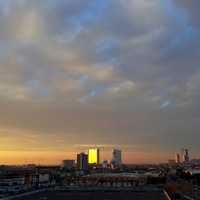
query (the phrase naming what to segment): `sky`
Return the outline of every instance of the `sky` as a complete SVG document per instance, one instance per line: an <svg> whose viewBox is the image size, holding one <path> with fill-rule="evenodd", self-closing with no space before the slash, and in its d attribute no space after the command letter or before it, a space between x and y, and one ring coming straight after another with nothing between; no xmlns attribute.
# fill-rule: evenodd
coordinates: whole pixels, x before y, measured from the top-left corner
<svg viewBox="0 0 200 200"><path fill-rule="evenodd" d="M17 164L28 163L51 164L60 163L62 159L70 159L75 158L76 153L95 146L100 147L101 151L101 159L111 159L111 149L116 148L123 149L123 159L125 163L158 163L174 158L174 154L182 148L189 148L193 157L199 158L200 124L200 16L199 10L200 0L53 0L0 0L0 160L0 164Z"/></svg>

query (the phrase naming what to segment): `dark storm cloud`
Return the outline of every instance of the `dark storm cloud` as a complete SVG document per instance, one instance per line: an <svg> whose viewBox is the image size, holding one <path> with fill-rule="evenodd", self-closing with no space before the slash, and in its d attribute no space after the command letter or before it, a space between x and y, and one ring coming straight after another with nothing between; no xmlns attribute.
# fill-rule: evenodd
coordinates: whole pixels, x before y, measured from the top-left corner
<svg viewBox="0 0 200 200"><path fill-rule="evenodd" d="M40 136L55 134L61 134L66 143L107 143L140 144L145 146L149 143L169 151L173 140L173 150L181 147L194 145L194 149L198 149L198 144L192 138L198 138L200 72L199 61L200 44L198 39L200 35L197 26L198 17L196 0L189 4L185 1L133 0L124 0L92 1L88 0L66 1L62 0L34 1L19 0L17 1L1 1L0 18L0 41L0 93L1 113L0 118L2 128L8 128L12 135L12 129L29 130L36 131ZM70 140L66 139L70 136Z"/></svg>

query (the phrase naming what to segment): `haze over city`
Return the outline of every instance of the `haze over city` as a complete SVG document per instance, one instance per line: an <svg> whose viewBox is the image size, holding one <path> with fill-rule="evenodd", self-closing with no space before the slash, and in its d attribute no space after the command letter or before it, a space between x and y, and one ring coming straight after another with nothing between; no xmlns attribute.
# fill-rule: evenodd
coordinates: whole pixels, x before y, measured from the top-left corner
<svg viewBox="0 0 200 200"><path fill-rule="evenodd" d="M200 46L200 16L199 11L200 1L189 0L59 0L0 0L0 145L0 164L58 164L64 159L74 159L78 152L85 151L91 147L99 147L101 151L101 159L111 159L111 149L116 148L123 150L123 163L160 163L174 157L175 152L180 152L181 148L188 148L192 153L191 157L199 159L200 122L200 64L199 60Z"/></svg>

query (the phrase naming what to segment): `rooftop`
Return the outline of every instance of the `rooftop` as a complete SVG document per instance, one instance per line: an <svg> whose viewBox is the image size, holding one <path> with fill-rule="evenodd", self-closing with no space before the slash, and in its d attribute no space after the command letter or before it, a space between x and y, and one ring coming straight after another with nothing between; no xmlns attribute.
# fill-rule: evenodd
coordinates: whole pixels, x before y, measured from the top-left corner
<svg viewBox="0 0 200 200"><path fill-rule="evenodd" d="M103 199L110 200L133 200L131 199L138 200L167 200L167 199L164 194L160 191L133 191L94 191L96 192L88 191L56 191L58 192L53 191L49 191L47 192L43 192L35 194L29 195L31 196L26 196L26 200L64 200L68 199L73 200L105 200ZM13 200L24 200L25 197L20 197L22 198L17 198Z"/></svg>

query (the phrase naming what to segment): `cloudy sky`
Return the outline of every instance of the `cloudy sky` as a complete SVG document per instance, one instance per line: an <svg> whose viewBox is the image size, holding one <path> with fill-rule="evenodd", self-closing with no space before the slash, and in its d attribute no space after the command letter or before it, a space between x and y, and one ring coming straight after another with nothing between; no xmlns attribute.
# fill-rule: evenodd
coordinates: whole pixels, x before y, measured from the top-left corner
<svg viewBox="0 0 200 200"><path fill-rule="evenodd" d="M5 163L58 163L65 158L74 158L76 152L83 151L94 145L101 147L102 153L102 158L110 159L110 150L115 147L121 148L124 153L124 161L129 163L144 162L162 162L174 157L174 153L187 146L195 157L199 157L200 123L200 18L199 10L200 0L70 0L0 0L0 162Z"/></svg>

